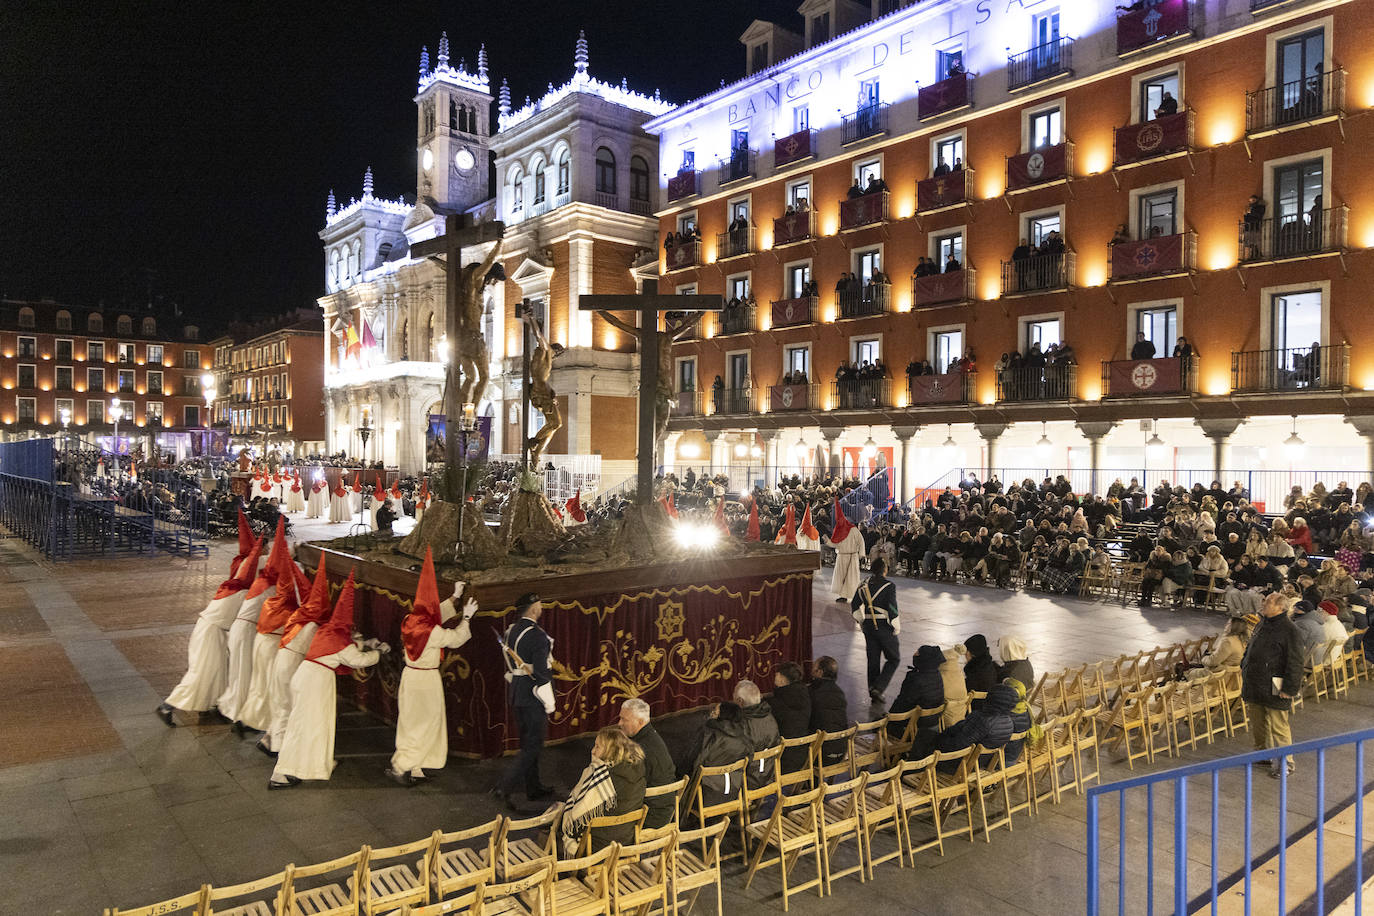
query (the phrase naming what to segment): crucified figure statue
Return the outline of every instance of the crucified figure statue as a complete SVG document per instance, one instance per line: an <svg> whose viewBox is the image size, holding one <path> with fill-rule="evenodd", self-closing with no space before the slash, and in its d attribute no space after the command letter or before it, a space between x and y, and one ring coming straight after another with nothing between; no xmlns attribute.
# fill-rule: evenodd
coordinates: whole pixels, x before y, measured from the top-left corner
<svg viewBox="0 0 1374 916"><path fill-rule="evenodd" d="M502 243L498 240L482 263L471 263L454 272L452 298L449 305L456 310L458 332L455 340L451 341L456 368L461 374L461 381L456 392L457 398L451 402L458 409L447 411L450 417L460 416L463 404L478 403L488 383L490 355L482 333L483 300L485 287L497 280L487 278L499 255Z"/></svg>
<svg viewBox="0 0 1374 916"><path fill-rule="evenodd" d="M686 334L696 325L702 313L698 312L683 313L666 313L664 319L665 327L659 342L657 388L654 394L655 404L654 442L659 443L666 434L669 417L669 402L673 394L672 363L672 343ZM606 311L598 311L597 314L614 327L639 341L641 329Z"/></svg>
<svg viewBox="0 0 1374 916"><path fill-rule="evenodd" d="M564 351L562 344L550 344L539 322L534 315L526 312L522 318L530 327L535 337L537 345L530 358L530 403L544 415L545 423L529 441L529 465L531 470L537 469L542 454L551 439L563 425L563 419L554 392L549 383L553 360Z"/></svg>

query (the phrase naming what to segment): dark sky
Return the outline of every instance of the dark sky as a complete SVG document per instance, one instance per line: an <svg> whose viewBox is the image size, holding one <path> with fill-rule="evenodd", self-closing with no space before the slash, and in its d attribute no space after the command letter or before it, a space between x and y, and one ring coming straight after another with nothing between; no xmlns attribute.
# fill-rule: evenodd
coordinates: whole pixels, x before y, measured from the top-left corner
<svg viewBox="0 0 1374 916"><path fill-rule="evenodd" d="M678 3L595 0L579 2L263 2L193 0L98 3L4 0L0 13L0 297L51 297L77 304L147 300L149 288L204 319L267 314L309 303L324 290L319 238L327 191L334 186L343 200L361 193L362 172L372 165L381 197L414 193L414 103L420 45L436 54L440 30L448 29L454 61L465 56L473 70L479 41L486 41L494 91L505 76L516 104L568 79L578 27L588 31L592 75L685 102L743 74L744 52L737 38L755 17L800 25L796 0Z"/></svg>

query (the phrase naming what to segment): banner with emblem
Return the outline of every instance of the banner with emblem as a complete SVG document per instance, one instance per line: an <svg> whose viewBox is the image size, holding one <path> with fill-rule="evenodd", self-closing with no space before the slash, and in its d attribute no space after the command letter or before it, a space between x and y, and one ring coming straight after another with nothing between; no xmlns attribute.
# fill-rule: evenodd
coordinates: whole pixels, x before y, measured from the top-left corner
<svg viewBox="0 0 1374 916"><path fill-rule="evenodd" d="M965 170L948 172L947 174L918 181L917 186L917 210L923 212L963 203L967 200L967 183Z"/></svg>
<svg viewBox="0 0 1374 916"><path fill-rule="evenodd" d="M1066 146L1062 144L1043 148L1008 158L1007 163L1007 190L1017 190L1066 177Z"/></svg>
<svg viewBox="0 0 1374 916"><path fill-rule="evenodd" d="M929 307L941 303L957 302L968 298L967 281L965 270L954 271L918 277L913 280L913 291L912 302L913 308Z"/></svg>
<svg viewBox="0 0 1374 916"><path fill-rule="evenodd" d="M667 187L667 197L668 201L674 201L688 196L697 193L697 174L695 170L684 170L668 180Z"/></svg>
<svg viewBox="0 0 1374 916"><path fill-rule="evenodd" d="M812 309L813 297L801 297L781 300L774 300L771 304L771 328L777 328L807 324L813 321Z"/></svg>
<svg viewBox="0 0 1374 916"><path fill-rule="evenodd" d="M880 222L885 218L886 192L878 192L864 195L842 201L840 207L840 229L845 230Z"/></svg>
<svg viewBox="0 0 1374 916"><path fill-rule="evenodd" d="M774 386L770 388L770 410L775 411L800 410L806 410L810 408L809 385L790 385Z"/></svg>
<svg viewBox="0 0 1374 916"><path fill-rule="evenodd" d="M1109 364L1109 394L1116 396L1178 393L1182 388L1181 360L1177 358L1157 358L1159 359L1114 361Z"/></svg>
<svg viewBox="0 0 1374 916"><path fill-rule="evenodd" d="M1183 111L1176 114L1162 117L1143 123L1119 128L1115 130L1115 162L1119 164L1135 162L1185 149L1189 146L1189 112Z"/></svg>
<svg viewBox="0 0 1374 916"><path fill-rule="evenodd" d="M812 140L812 134L809 129L800 131L775 141L775 167L779 167L809 158L813 155Z"/></svg>
<svg viewBox="0 0 1374 916"><path fill-rule="evenodd" d="M923 119L946 113L968 106L971 102L969 89L971 78L966 74L959 74L918 89L918 117Z"/></svg>
<svg viewBox="0 0 1374 916"><path fill-rule="evenodd" d="M773 242L774 246L789 244L807 239L811 236L812 211L806 210L788 213L774 219L774 237Z"/></svg>
<svg viewBox="0 0 1374 916"><path fill-rule="evenodd" d="M965 401L965 390L966 374L958 372L939 375L918 375L909 377L912 405L928 404L959 403Z"/></svg>
<svg viewBox="0 0 1374 916"><path fill-rule="evenodd" d="M1138 276L1181 271L1184 266L1183 253L1184 249L1182 233L1132 242L1119 242L1111 246L1111 279L1118 280Z"/></svg>
<svg viewBox="0 0 1374 916"><path fill-rule="evenodd" d="M1189 32L1188 0L1141 0L1139 8L1120 13L1117 20L1117 36L1118 54L1125 54L1173 36Z"/></svg>

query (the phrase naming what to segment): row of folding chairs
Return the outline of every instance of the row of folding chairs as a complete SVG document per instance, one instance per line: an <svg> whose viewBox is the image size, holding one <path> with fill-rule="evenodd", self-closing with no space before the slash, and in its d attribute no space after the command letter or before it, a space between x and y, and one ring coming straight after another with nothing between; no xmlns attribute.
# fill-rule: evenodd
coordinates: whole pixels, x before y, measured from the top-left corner
<svg viewBox="0 0 1374 916"><path fill-rule="evenodd" d="M1173 676L1178 665L1195 663L1213 647L1218 637L1209 636L1130 654L1124 654L1116 658L1068 668L1060 672L1043 676L1031 692L1029 701L1042 719L1050 714L1097 706L1113 706L1124 690L1136 690Z"/></svg>

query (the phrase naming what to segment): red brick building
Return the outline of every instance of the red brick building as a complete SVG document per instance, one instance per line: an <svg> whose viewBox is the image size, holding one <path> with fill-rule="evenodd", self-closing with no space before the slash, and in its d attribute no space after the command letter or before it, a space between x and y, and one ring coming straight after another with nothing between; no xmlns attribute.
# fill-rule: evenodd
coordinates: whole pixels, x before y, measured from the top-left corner
<svg viewBox="0 0 1374 916"><path fill-rule="evenodd" d="M213 341L217 393L214 408L215 425L228 428L233 443L260 443L265 436L273 444L303 454L322 452L326 436L323 400L324 360L324 339L321 313L314 309L301 309L275 319L242 329Z"/></svg>

